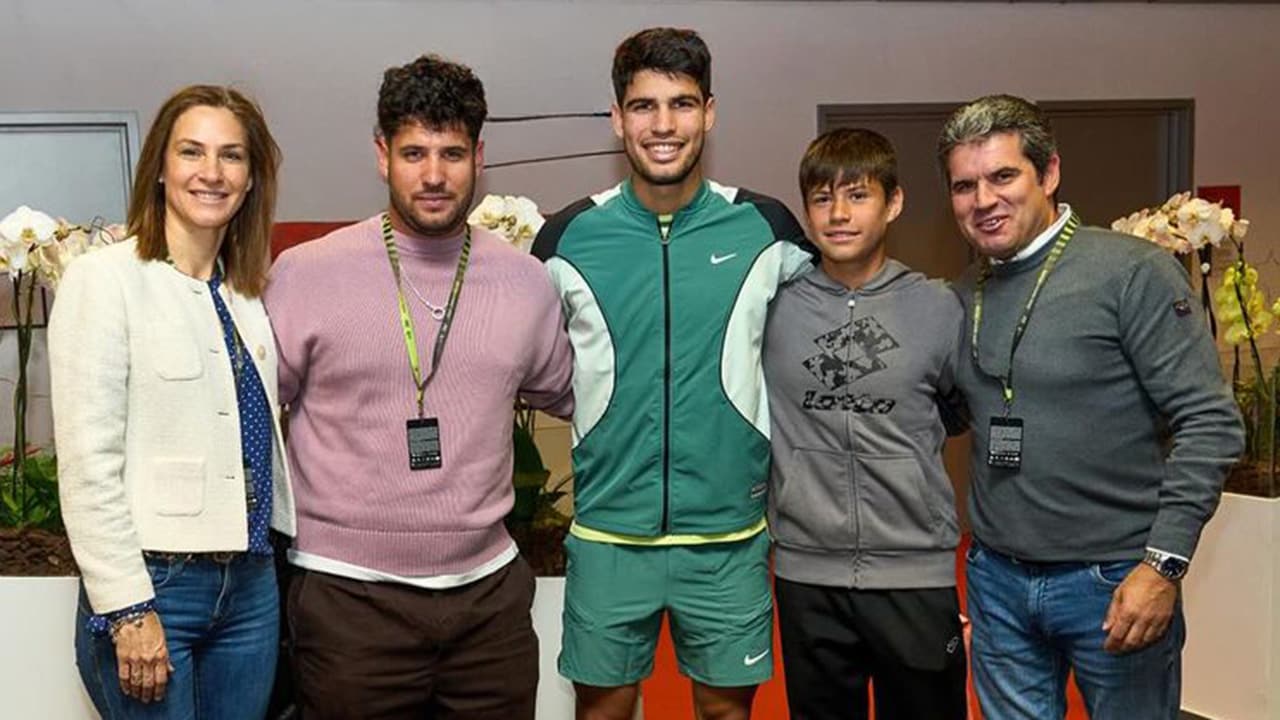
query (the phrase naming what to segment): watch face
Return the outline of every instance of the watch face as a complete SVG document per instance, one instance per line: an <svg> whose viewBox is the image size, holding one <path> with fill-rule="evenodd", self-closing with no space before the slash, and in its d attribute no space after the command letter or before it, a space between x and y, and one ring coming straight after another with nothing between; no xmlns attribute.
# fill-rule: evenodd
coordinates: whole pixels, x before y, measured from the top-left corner
<svg viewBox="0 0 1280 720"><path fill-rule="evenodd" d="M1188 568L1188 564L1178 558L1168 557L1161 562L1159 570L1161 574L1174 579L1182 577L1186 572Z"/></svg>

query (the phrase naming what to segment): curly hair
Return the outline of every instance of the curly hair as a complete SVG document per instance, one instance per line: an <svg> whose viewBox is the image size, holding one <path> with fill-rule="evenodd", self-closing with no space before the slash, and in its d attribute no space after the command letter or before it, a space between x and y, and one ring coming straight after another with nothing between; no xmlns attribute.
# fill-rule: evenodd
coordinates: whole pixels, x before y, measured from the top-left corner
<svg viewBox="0 0 1280 720"><path fill-rule="evenodd" d="M478 142L483 123L487 116L487 107L483 84L467 66L449 61L437 55L431 54L422 56L403 66L388 68L384 73L378 100L378 130L382 136L389 139L407 122L417 122L427 128L438 129L463 125L474 144Z"/></svg>
<svg viewBox="0 0 1280 720"><path fill-rule="evenodd" d="M694 79L697 83L705 101L711 99L711 58L709 49L695 30L664 27L657 27L640 31L625 39L616 49L613 63L612 78L616 99L620 106L623 102L626 91L634 76L641 71L650 70L672 75L682 74Z"/></svg>

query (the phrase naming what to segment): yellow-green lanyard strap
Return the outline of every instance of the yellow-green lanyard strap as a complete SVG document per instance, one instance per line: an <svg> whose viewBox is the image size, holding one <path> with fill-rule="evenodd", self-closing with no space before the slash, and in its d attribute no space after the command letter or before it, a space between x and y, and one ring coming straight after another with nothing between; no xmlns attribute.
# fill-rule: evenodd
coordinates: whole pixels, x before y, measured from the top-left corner
<svg viewBox="0 0 1280 720"><path fill-rule="evenodd" d="M466 227L465 236L453 282L433 349L430 372L423 378L414 327L408 304L403 292L398 248L395 243L390 217L386 212L382 214L382 235L396 284L402 328L416 392L416 399L419 419L424 417L425 390L438 370L456 309L469 259L471 247L471 235L470 226Z"/></svg>
<svg viewBox="0 0 1280 720"><path fill-rule="evenodd" d="M1024 335L1039 294L1049 275L1056 265L1064 250L1080 223L1079 217L1073 212L1067 219L1039 273L1014 332L1010 350L1008 369L1004 375L996 375L984 369L979 358L979 339L985 283L992 273L989 261L983 264L975 285L973 317L971 337L971 354L976 369L984 375L1000 380L1006 417L1010 411L1014 400L1013 379L1014 356Z"/></svg>

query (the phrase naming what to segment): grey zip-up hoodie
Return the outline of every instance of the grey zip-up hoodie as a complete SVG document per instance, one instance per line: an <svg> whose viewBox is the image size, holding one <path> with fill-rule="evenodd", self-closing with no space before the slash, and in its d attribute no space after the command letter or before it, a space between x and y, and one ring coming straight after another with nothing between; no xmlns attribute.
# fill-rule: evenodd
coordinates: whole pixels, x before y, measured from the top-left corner
<svg viewBox="0 0 1280 720"><path fill-rule="evenodd" d="M964 310L944 283L931 280L890 259L862 288L851 291L817 267L781 289L771 306L765 334L763 359L771 412L772 465L768 501L769 528L776 547L776 575L796 582L862 589L953 587L958 527L954 494L940 455L948 428L957 433L965 427L965 412L952 378Z"/></svg>

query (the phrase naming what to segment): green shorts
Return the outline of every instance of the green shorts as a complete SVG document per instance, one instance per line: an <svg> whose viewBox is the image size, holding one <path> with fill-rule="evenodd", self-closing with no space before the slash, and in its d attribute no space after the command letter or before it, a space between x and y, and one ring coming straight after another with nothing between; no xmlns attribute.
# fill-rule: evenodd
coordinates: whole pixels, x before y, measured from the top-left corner
<svg viewBox="0 0 1280 720"><path fill-rule="evenodd" d="M567 561L560 674L572 681L592 686L616 687L634 684L652 674L656 644L664 612L669 613L672 636L681 673L704 685L720 687L750 686L764 682L772 676L773 611L768 568L769 536L765 531L745 540L698 545L636 546L587 541L570 535L566 540Z"/></svg>

